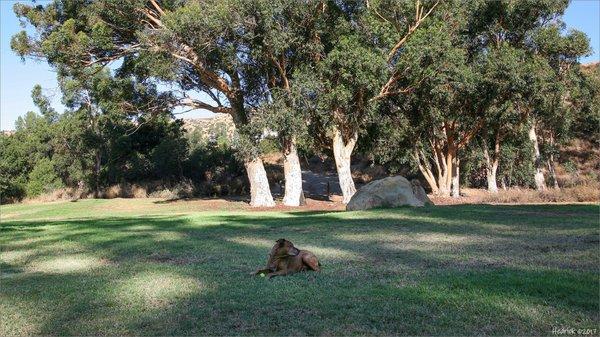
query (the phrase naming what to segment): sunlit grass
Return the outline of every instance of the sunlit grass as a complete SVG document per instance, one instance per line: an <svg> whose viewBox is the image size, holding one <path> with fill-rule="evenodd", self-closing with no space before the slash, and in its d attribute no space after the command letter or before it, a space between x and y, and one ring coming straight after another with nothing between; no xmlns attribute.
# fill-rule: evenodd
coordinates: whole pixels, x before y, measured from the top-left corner
<svg viewBox="0 0 600 337"><path fill-rule="evenodd" d="M216 211L198 212L186 202L164 204L146 200L82 200L75 203L0 206L0 335L364 335L380 334L473 335L548 335L553 327L596 328L599 323L599 233L596 205L528 206L461 206L349 212L280 213L276 212ZM323 272L301 274L269 280L248 274L266 263L266 255L275 240L282 237L292 240L299 248L314 251L323 265Z"/></svg>
<svg viewBox="0 0 600 337"><path fill-rule="evenodd" d="M198 294L206 288L198 279L190 276L183 276L170 272L143 272L136 274L125 280L120 281L115 290L114 295L121 306L133 306L149 310L156 309L163 309L171 305L177 304L178 301L188 298L192 295Z"/></svg>

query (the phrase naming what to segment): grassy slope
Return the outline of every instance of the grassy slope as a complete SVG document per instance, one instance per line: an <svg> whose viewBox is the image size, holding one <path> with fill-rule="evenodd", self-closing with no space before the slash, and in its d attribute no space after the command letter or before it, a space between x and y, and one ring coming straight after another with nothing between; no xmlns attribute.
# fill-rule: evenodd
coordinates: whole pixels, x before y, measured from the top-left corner
<svg viewBox="0 0 600 337"><path fill-rule="evenodd" d="M190 212L185 202L163 205L141 200L83 200L76 203L2 206L0 230L0 313L0 335L51 334L86 335L143 335L325 334L336 335L359 334L550 334L553 327L596 328L599 323L599 250L598 207L593 205L529 206L454 206L357 212L274 213L242 212ZM314 251L325 266L322 274L308 273L269 280L247 275L264 264L272 242L283 236L300 247Z"/></svg>

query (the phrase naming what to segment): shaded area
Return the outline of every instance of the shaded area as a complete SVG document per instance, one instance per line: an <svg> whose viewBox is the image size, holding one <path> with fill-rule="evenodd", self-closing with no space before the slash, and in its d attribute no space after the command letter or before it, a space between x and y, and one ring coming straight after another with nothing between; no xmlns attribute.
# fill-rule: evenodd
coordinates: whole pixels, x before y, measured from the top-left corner
<svg viewBox="0 0 600 337"><path fill-rule="evenodd" d="M318 173L306 170L305 169L302 173L303 188L307 197L313 198L319 200L329 200L330 195L341 195L341 190L337 174L322 172L324 173Z"/></svg>
<svg viewBox="0 0 600 337"><path fill-rule="evenodd" d="M224 335L357 334L549 334L554 326L596 327L599 323L597 206L464 206L409 208L363 212L314 212L266 213L242 212L171 215L105 217L58 220L3 220L0 226L1 264L0 310L6 315L0 324L0 335L44 334ZM281 237L288 238L299 247L314 251L325 266L322 274L306 273L269 281L247 275L253 270L263 265L272 242Z"/></svg>

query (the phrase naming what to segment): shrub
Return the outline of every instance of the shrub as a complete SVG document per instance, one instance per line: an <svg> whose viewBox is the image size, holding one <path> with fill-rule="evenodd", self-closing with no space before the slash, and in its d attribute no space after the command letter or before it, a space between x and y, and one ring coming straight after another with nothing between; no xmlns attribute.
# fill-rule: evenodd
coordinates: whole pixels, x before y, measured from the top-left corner
<svg viewBox="0 0 600 337"><path fill-rule="evenodd" d="M154 163L154 172L156 177L171 178L179 177L183 176L183 170L182 166L188 151L186 139L180 138L174 139L168 138L163 140L155 147L151 153L152 162Z"/></svg>
<svg viewBox="0 0 600 337"><path fill-rule="evenodd" d="M26 194L25 188L23 183L4 174L0 174L0 204L9 203L22 200Z"/></svg>
<svg viewBox="0 0 600 337"><path fill-rule="evenodd" d="M188 198L193 197L196 193L196 189L192 181L188 179L184 179L173 186L166 186L162 184L157 184L148 195L148 197L154 198L171 199L169 200L184 198Z"/></svg>
<svg viewBox="0 0 600 337"><path fill-rule="evenodd" d="M226 137L221 137L221 142L200 142L194 143L190 141L190 150L189 158L185 164L184 172L186 172L186 176L193 180L198 187L193 193L208 196L219 196L237 194L242 194L249 190L245 185L248 185L243 164L236 156L234 150L228 142L225 142Z"/></svg>
<svg viewBox="0 0 600 337"><path fill-rule="evenodd" d="M50 192L56 189L63 187L63 185L58 176L56 175L52 161L47 158L43 158L38 161L29 175L26 187L27 196L32 197L40 195L40 194Z"/></svg>
<svg viewBox="0 0 600 337"><path fill-rule="evenodd" d="M147 198L148 194L147 192L147 188L143 186L137 184L133 184L131 187L131 196L134 198Z"/></svg>

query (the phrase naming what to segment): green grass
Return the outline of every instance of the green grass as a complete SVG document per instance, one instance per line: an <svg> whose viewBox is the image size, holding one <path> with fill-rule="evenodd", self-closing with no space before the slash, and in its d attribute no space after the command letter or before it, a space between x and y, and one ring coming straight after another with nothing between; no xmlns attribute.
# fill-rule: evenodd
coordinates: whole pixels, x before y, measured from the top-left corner
<svg viewBox="0 0 600 337"><path fill-rule="evenodd" d="M598 205L495 206L471 205L350 212L323 212L301 213L234 211L192 212L185 202L161 204L146 200L84 200L74 203L2 206L0 230L0 335L355 335L359 334L458 335L549 335L554 327L597 328L599 323L599 244ZM268 250L276 239L285 237L301 248L312 250L323 263L323 273L306 273L269 280L248 274L265 263Z"/></svg>

